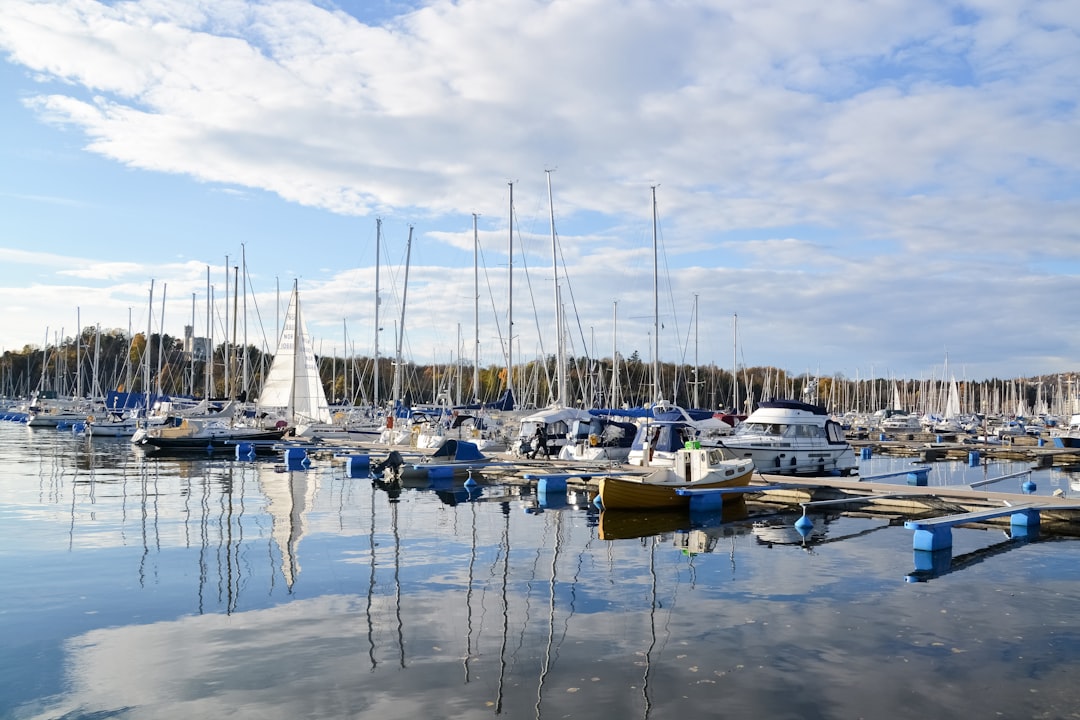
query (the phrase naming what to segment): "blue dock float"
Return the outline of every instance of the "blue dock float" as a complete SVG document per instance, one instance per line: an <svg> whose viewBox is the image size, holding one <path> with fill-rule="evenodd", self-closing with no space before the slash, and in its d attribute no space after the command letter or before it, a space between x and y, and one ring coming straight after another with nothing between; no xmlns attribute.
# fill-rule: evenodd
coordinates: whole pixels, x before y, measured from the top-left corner
<svg viewBox="0 0 1080 720"><path fill-rule="evenodd" d="M759 485L706 488L681 487L674 489L677 495L689 497L689 508L691 513L702 512L712 512L722 509L725 495L752 493L795 488L805 488L805 485L795 484L774 484L772 485Z"/></svg>
<svg viewBox="0 0 1080 720"><path fill-rule="evenodd" d="M581 480L586 482L594 478L611 476L626 475L626 472L591 472L586 471L571 473L550 473L546 474L528 473L523 475L524 479L537 481L537 492L566 492L568 480L572 478Z"/></svg>
<svg viewBox="0 0 1080 720"><path fill-rule="evenodd" d="M284 450L284 460L288 469L293 470L303 470L310 466L310 460L307 455L306 449L302 447L289 447Z"/></svg>
<svg viewBox="0 0 1080 720"><path fill-rule="evenodd" d="M1028 537L1038 533L1041 509L1060 509L1060 506L1022 503L1017 505L992 508L928 519L904 521L905 528L914 530L913 543L913 550L932 551L943 550L952 547L952 530L953 526L979 522L1011 515L1011 533L1013 537Z"/></svg>
<svg viewBox="0 0 1080 720"><path fill-rule="evenodd" d="M350 478L367 477L370 473L370 455L351 455L346 458L346 467L347 473Z"/></svg>

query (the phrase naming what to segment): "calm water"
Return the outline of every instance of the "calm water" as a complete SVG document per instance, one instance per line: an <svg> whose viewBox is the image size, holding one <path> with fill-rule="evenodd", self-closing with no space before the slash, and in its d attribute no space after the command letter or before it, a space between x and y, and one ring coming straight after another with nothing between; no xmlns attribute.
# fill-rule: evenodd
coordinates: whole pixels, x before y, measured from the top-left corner
<svg viewBox="0 0 1080 720"><path fill-rule="evenodd" d="M1080 541L1064 538L1012 544L1002 531L955 530L952 569L921 583L907 580L914 568L911 532L880 517L817 516L811 543L805 545L784 515L770 529L712 518L693 529L685 517L600 516L583 501L537 508L537 498L492 485L476 493L405 488L397 497L329 462L315 462L307 471L287 471L271 462L147 459L122 441L92 440L0 422L0 598L0 716L14 718L380 718L747 718L1080 717ZM984 469L953 463L933 465L930 484L947 484L966 473L1013 473L1016 463ZM1038 493L1072 489L1067 473L1037 473ZM866 475L907 467L912 461L878 458L862 463ZM1020 479L992 489L1016 491Z"/></svg>

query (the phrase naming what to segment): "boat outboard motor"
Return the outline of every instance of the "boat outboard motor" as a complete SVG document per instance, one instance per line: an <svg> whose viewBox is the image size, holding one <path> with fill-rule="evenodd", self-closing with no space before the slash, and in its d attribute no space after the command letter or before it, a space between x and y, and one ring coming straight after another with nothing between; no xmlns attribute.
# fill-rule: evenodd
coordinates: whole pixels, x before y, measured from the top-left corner
<svg viewBox="0 0 1080 720"><path fill-rule="evenodd" d="M404 459L398 451L393 450L388 453L386 458L373 467L373 475L381 476L385 470L389 468L392 478L397 479L400 475L400 470L404 463Z"/></svg>

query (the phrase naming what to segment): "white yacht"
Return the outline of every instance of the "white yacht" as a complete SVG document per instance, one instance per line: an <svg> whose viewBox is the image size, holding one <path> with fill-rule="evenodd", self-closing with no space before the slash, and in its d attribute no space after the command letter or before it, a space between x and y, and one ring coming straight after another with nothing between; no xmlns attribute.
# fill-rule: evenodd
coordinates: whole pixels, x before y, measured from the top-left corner
<svg viewBox="0 0 1080 720"><path fill-rule="evenodd" d="M739 425L730 437L722 439L720 443L734 454L754 459L755 469L762 473L797 475L853 474L857 469L856 456L845 438L840 424L830 418L825 408L795 400L774 400L764 402Z"/></svg>

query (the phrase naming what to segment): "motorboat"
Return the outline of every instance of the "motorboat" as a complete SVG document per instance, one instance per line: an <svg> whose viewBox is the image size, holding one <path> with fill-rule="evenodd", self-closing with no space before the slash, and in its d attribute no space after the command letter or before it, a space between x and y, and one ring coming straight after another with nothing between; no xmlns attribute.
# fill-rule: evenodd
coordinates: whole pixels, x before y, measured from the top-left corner
<svg viewBox="0 0 1080 720"><path fill-rule="evenodd" d="M845 438L840 424L832 420L824 407L795 400L766 400L738 426L730 437L721 440L721 444L736 455L752 459L758 472L785 475L823 475L830 474L851 475L857 471L857 460L851 447Z"/></svg>
<svg viewBox="0 0 1080 720"><path fill-rule="evenodd" d="M479 471L493 462L492 458L483 454L473 442L449 438L432 454L413 464L402 464L397 471L401 480L429 480L465 477L475 470Z"/></svg>
<svg viewBox="0 0 1080 720"><path fill-rule="evenodd" d="M698 420L684 409L673 405L662 403L652 408L649 414L640 421L627 457L627 464L638 466L672 466L676 453L685 447L687 442L699 442L703 446L718 448L720 439L730 435L731 427L726 416L722 417L713 414Z"/></svg>
<svg viewBox="0 0 1080 720"><path fill-rule="evenodd" d="M242 442L251 443L270 442L280 440L288 428L284 425L274 428L266 428L228 422L217 418L184 418L177 423L148 428L145 432L139 431L132 439L133 443L152 451L169 452L205 452L210 453L228 451L234 451L237 444Z"/></svg>
<svg viewBox="0 0 1080 720"><path fill-rule="evenodd" d="M632 509L668 509L689 508L690 496L678 494L678 490L685 488L709 488L742 487L749 484L754 468L752 459L731 459L722 448L705 448L695 441L689 441L688 446L676 452L669 466L658 467L648 473L634 474L630 473L601 476L598 481L600 503L605 510ZM724 503L742 499L742 494L736 492L724 498Z"/></svg>
<svg viewBox="0 0 1080 720"><path fill-rule="evenodd" d="M881 431L900 432L919 432L922 428L918 414L897 411L889 414L880 421L879 427Z"/></svg>
<svg viewBox="0 0 1080 720"><path fill-rule="evenodd" d="M626 463L638 428L634 423L616 420L610 417L595 415L587 419L577 419L572 421L566 444L562 446L558 456L560 460L600 462Z"/></svg>

